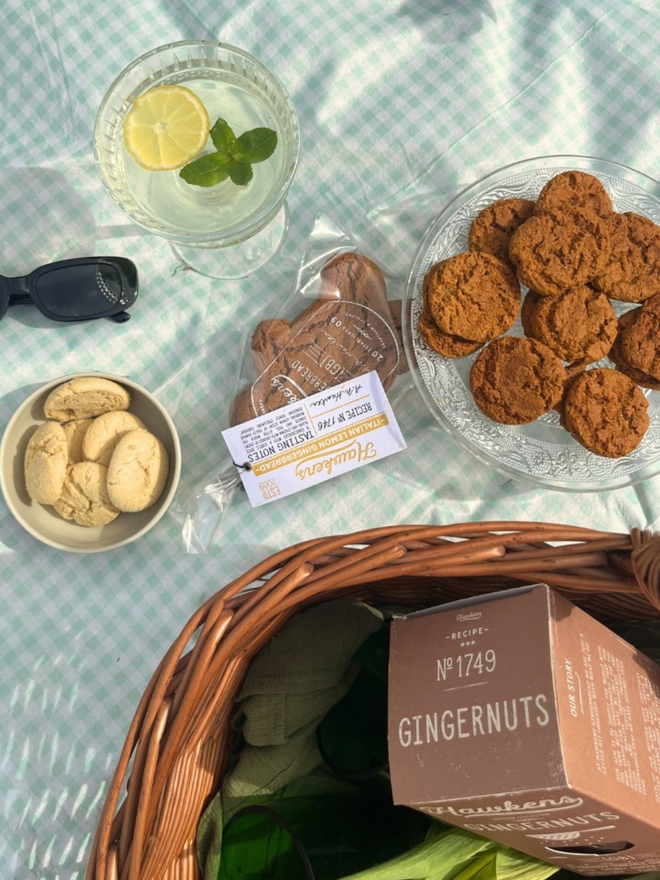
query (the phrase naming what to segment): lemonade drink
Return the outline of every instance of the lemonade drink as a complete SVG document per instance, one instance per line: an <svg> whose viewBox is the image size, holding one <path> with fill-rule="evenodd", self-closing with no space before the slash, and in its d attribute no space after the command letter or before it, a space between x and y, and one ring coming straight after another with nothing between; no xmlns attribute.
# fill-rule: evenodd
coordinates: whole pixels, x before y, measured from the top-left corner
<svg viewBox="0 0 660 880"><path fill-rule="evenodd" d="M224 248L246 241L279 218L297 163L300 138L296 113L283 86L273 73L247 52L227 45L205 41L187 41L159 47L135 60L112 83L103 99L95 124L94 148L103 181L113 198L132 219L175 244L200 249ZM228 179L211 186L200 186L183 179L179 170L150 170L128 153L124 143L124 123L136 101L162 86L179 91L191 90L193 102L201 101L206 111L211 130L218 119L225 121L237 139L256 130L269 129L277 135L273 154L250 159L253 177L245 185ZM210 136L198 158L214 152L216 148Z"/></svg>
<svg viewBox="0 0 660 880"><path fill-rule="evenodd" d="M253 166L253 178L247 186L238 186L229 179L208 188L188 184L180 177L179 170L163 171L146 171L123 148L122 156L126 188L142 210L156 221L188 234L221 234L242 223L269 203L279 188L283 169L284 151L278 148L269 159ZM189 80L178 75L174 81L194 92L204 104L212 124L219 117L227 121L237 137L246 131L259 127L271 128L280 136L276 119L257 94L245 87L244 83L228 74L200 77L199 72L193 71ZM214 147L210 138L203 153L214 151ZM164 77L159 84L171 82L172 78Z"/></svg>

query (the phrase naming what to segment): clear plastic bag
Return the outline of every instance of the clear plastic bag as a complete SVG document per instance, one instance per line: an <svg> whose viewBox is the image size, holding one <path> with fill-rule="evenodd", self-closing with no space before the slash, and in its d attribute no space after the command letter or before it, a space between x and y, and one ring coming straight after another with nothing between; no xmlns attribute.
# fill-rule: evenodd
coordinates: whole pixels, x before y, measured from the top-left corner
<svg viewBox="0 0 660 880"><path fill-rule="evenodd" d="M299 269L293 295L285 302L277 315L263 318L252 330L242 358L237 391L228 412L229 426L236 425L373 370L377 371L386 392L408 368L402 344L400 322L396 301L389 301L385 277L376 262L359 251L355 239L324 215L318 215ZM187 553L203 553L208 551L228 506L241 487L240 470L250 465L232 461L227 451L226 457L183 497L181 491L171 512L181 521L184 546Z"/></svg>

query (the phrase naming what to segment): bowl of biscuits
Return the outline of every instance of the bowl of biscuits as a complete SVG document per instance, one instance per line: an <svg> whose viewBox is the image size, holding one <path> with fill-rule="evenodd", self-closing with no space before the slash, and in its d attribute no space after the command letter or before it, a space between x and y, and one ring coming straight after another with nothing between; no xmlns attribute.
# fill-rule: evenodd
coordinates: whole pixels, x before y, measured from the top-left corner
<svg viewBox="0 0 660 880"><path fill-rule="evenodd" d="M169 414L154 395L129 378L98 372L84 372L61 377L42 386L26 398L8 422L0 444L0 485L11 514L33 537L54 548L71 552L88 553L112 550L135 541L151 530L166 512L178 487L181 465L181 452L177 430Z"/></svg>

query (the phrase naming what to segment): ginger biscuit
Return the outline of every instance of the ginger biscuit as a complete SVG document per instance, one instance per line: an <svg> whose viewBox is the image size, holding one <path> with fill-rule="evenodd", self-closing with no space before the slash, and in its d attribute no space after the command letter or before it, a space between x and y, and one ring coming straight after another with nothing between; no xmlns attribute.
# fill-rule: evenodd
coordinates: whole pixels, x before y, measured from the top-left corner
<svg viewBox="0 0 660 880"><path fill-rule="evenodd" d="M654 390L660 390L660 379L656 379L629 364L623 354L621 347L621 336L624 330L636 319L639 308L634 308L622 315L618 320L618 333L613 345L609 353L610 360L614 363L616 368L627 376L638 385Z"/></svg>
<svg viewBox="0 0 660 880"><path fill-rule="evenodd" d="M130 404L130 395L127 389L115 382L101 377L90 376L74 378L56 387L48 396L44 404L44 413L47 418L63 422L74 419L94 417L111 410L127 410Z"/></svg>
<svg viewBox="0 0 660 880"><path fill-rule="evenodd" d="M59 423L50 421L39 426L29 439L24 458L24 473L27 491L31 499L42 504L51 504L60 497L65 479L68 459L68 445L64 429Z"/></svg>
<svg viewBox="0 0 660 880"><path fill-rule="evenodd" d="M449 358L457 358L469 355L481 348L482 343L468 340L442 332L435 323L428 307L425 304L418 322L418 329L421 337L428 346L438 353Z"/></svg>
<svg viewBox="0 0 660 880"><path fill-rule="evenodd" d="M230 425L260 415L374 369L376 369L386 391L406 367L400 343L400 336L392 318L384 275L375 263L355 252L342 252L326 262L319 272L317 298L287 324L277 319L261 323L253 337L253 362L258 376L251 384L241 389L230 408Z"/></svg>
<svg viewBox="0 0 660 880"><path fill-rule="evenodd" d="M475 402L480 410L495 421L510 424L523 424L531 422L548 411L560 401L566 381L566 371L559 358L546 346L536 340L525 337L504 336L488 344L474 362L470 375L470 386Z"/></svg>
<svg viewBox="0 0 660 880"><path fill-rule="evenodd" d="M591 363L599 360L607 354L616 338L617 330L617 320L609 299L603 294L584 285L580 285L554 297L537 297L535 303L528 308L531 313L527 316L528 334L547 345L558 357L569 363L580 361Z"/></svg>
<svg viewBox="0 0 660 880"><path fill-rule="evenodd" d="M530 290L524 297L520 315L522 327L525 335L535 338L534 317L536 307L541 300L544 299Z"/></svg>
<svg viewBox="0 0 660 880"><path fill-rule="evenodd" d="M610 256L602 271L594 279L595 285L610 298L621 301L638 303L660 293L660 227L649 219L631 212L613 213L606 221L610 235Z"/></svg>
<svg viewBox="0 0 660 880"><path fill-rule="evenodd" d="M561 398L553 408L560 416L560 423L563 428L567 430L564 417L564 406L566 393L570 385L576 377L585 371L587 365L583 362L577 362L565 365L566 377L563 393Z"/></svg>
<svg viewBox="0 0 660 880"><path fill-rule="evenodd" d="M613 210L611 200L602 182L595 176L579 170L569 170L556 175L547 182L539 194L536 203L535 213L543 213L556 210L561 211L567 208L586 208L601 217L607 217Z"/></svg>
<svg viewBox="0 0 660 880"><path fill-rule="evenodd" d="M472 222L469 229L468 238L468 247L470 251L477 251L489 253L506 263L510 265L509 254L509 242L512 234L518 226L533 214L536 202L527 199L511 198L503 198L495 201L482 209Z"/></svg>
<svg viewBox="0 0 660 880"><path fill-rule="evenodd" d="M53 504L56 511L65 519L72 520L81 526L92 527L105 525L114 520L119 514L119 510L114 507L110 500L107 489L107 468L97 462L82 461L71 465L68 469L61 496Z"/></svg>
<svg viewBox="0 0 660 880"><path fill-rule="evenodd" d="M338 254L330 259L320 270L320 285L318 295L319 299L342 299L350 301L361 301L371 305L378 310L385 304L387 295L385 279L379 267L371 260L360 253L347 251Z"/></svg>
<svg viewBox="0 0 660 880"><path fill-rule="evenodd" d="M257 325L252 335L250 345L255 373L259 375L274 361L278 354L286 345L291 336L291 327L288 321L277 318L261 320Z"/></svg>
<svg viewBox="0 0 660 880"><path fill-rule="evenodd" d="M641 307L642 311L646 313L649 312L653 312L660 315L660 294L657 294L644 301Z"/></svg>
<svg viewBox="0 0 660 880"><path fill-rule="evenodd" d="M511 237L509 253L516 270L518 280L539 295L556 296L569 289L588 282L601 272L609 257L609 234L606 222L593 212L580 208L568 208L563 211L549 211L534 215L517 228Z"/></svg>
<svg viewBox="0 0 660 880"><path fill-rule="evenodd" d="M647 309L643 306L635 311L635 317L621 333L621 353L629 365L656 379L660 379L660 309L653 307Z"/></svg>
<svg viewBox="0 0 660 880"><path fill-rule="evenodd" d="M520 311L520 287L512 270L493 255L477 252L462 252L432 266L426 274L423 283L423 289L433 320L442 332L468 340L484 343L511 329Z"/></svg>
<svg viewBox="0 0 660 880"><path fill-rule="evenodd" d="M231 403L228 417L229 425L232 426L238 425L255 418L262 413L255 409L253 402L252 385L245 385L238 392Z"/></svg>
<svg viewBox="0 0 660 880"><path fill-rule="evenodd" d="M564 409L564 419L566 427L574 438L584 447L597 454L612 458L622 457L633 451L640 443L649 426L648 403L641 389L628 377L618 370L603 368L596 368L579 375L570 385L566 394Z"/></svg>

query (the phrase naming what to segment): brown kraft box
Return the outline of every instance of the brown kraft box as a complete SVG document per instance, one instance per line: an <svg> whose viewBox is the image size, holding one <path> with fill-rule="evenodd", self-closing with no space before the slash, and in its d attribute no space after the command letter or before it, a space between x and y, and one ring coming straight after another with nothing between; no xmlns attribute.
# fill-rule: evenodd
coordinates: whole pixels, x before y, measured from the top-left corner
<svg viewBox="0 0 660 880"><path fill-rule="evenodd" d="M558 866L590 877L660 870L660 667L548 586L539 584L439 606L393 621L389 665L389 757L394 800Z"/></svg>

